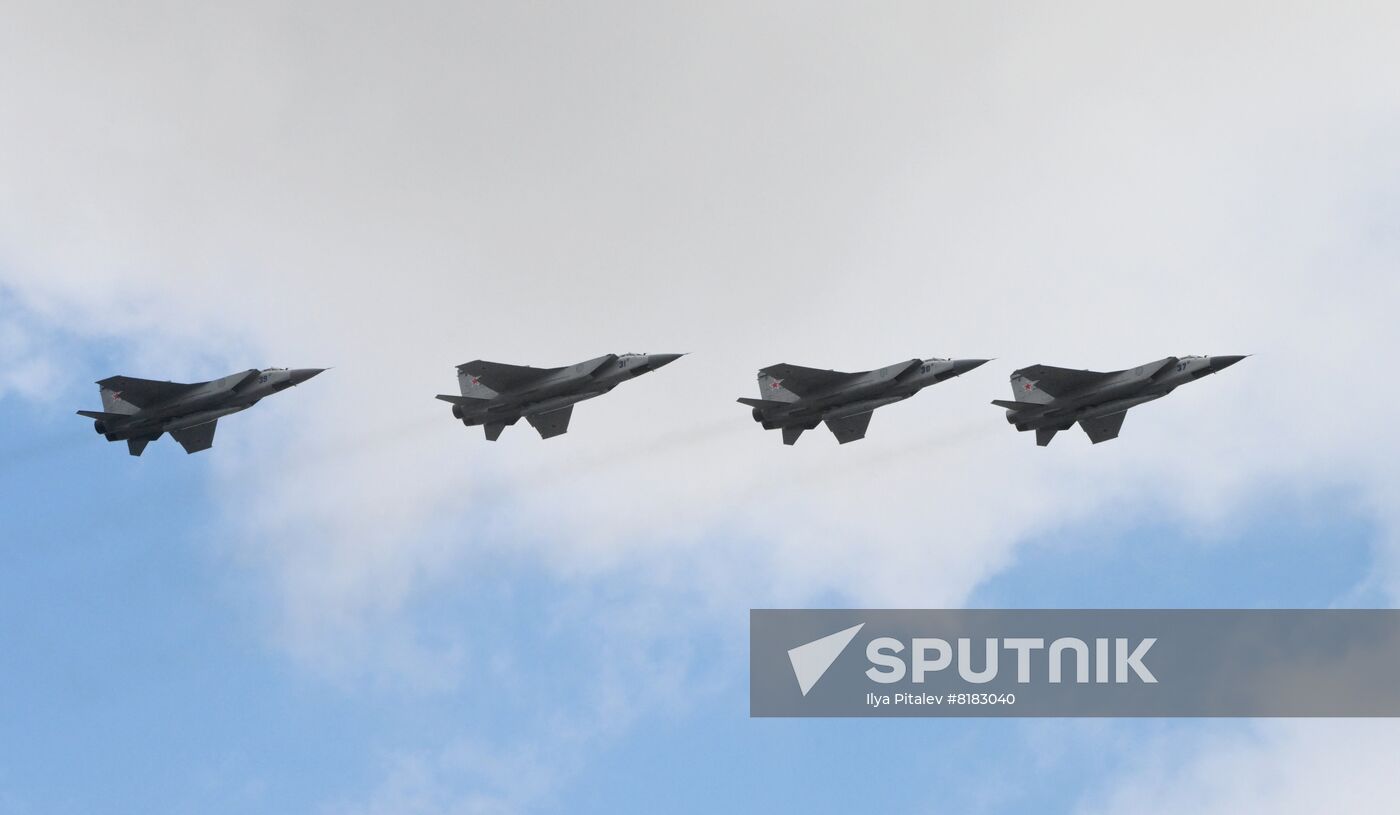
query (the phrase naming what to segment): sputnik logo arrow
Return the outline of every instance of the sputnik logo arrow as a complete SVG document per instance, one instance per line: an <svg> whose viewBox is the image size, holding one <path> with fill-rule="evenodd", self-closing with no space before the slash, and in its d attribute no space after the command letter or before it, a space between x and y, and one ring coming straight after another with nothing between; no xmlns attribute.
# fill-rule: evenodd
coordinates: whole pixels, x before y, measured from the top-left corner
<svg viewBox="0 0 1400 815"><path fill-rule="evenodd" d="M864 625L862 623L788 650L788 655L801 692L804 697L819 680L841 654Z"/></svg>

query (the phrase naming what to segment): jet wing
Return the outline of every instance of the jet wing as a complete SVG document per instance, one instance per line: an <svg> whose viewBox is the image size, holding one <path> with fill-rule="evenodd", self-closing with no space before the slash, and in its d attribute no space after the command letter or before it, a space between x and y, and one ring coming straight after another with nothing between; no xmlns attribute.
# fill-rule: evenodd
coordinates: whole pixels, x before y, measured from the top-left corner
<svg viewBox="0 0 1400 815"><path fill-rule="evenodd" d="M1039 390L1056 397L1062 396L1092 385L1114 374L1085 370L1068 369L1042 365L1035 365L1014 372L1013 376L1022 376L1034 382Z"/></svg>
<svg viewBox="0 0 1400 815"><path fill-rule="evenodd" d="M190 384L149 380L123 376L114 376L96 382L100 387L114 392L115 396L121 400L139 408L144 408L168 401L200 385Z"/></svg>
<svg viewBox="0 0 1400 815"><path fill-rule="evenodd" d="M837 419L826 419L825 423L837 439L839 444L843 444L864 438L874 410Z"/></svg>
<svg viewBox="0 0 1400 815"><path fill-rule="evenodd" d="M190 454L208 449L212 446L217 424L217 419L191 428L171 432L171 436Z"/></svg>
<svg viewBox="0 0 1400 815"><path fill-rule="evenodd" d="M1080 420L1079 424L1088 436L1093 444L1117 438L1127 411L1126 410L1110 415L1087 420Z"/></svg>
<svg viewBox="0 0 1400 815"><path fill-rule="evenodd" d="M863 373L851 373L828 370L808 368L784 363L761 369L759 373L768 375L779 382L784 389L802 397L831 390L863 376Z"/></svg>
<svg viewBox="0 0 1400 815"><path fill-rule="evenodd" d="M533 414L526 417L529 422L539 433L542 439L547 439L567 432L573 406L569 405L562 408L542 413Z"/></svg>
<svg viewBox="0 0 1400 815"><path fill-rule="evenodd" d="M561 370L557 368L538 368L477 360L457 366L459 376L467 375L480 384L498 393L504 393L525 388Z"/></svg>

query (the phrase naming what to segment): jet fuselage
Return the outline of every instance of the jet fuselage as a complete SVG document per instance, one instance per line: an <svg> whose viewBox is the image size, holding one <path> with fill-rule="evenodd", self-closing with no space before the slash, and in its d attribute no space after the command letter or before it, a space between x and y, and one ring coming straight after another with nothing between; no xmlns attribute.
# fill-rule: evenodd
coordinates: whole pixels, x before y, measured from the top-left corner
<svg viewBox="0 0 1400 815"><path fill-rule="evenodd" d="M1060 426L1075 420L1096 418L1120 412L1167 395L1181 385L1214 373L1237 361L1239 357L1188 356L1179 358L1169 357L1130 369L1114 372L1101 382L1078 391L1073 391L1044 403L1043 407L1007 411L1007 420L1021 430L1031 430L1053 426Z"/></svg>
<svg viewBox="0 0 1400 815"><path fill-rule="evenodd" d="M108 413L94 422L95 430L111 441L159 436L163 433L195 427L251 407L263 398L298 384L320 373L321 369L272 369L261 370L251 369L207 382L197 384L171 398L142 407L129 414ZM123 392L114 390L112 397L120 401Z"/></svg>
<svg viewBox="0 0 1400 815"><path fill-rule="evenodd" d="M683 354L609 354L573 365L555 369L540 369L479 361L458 366L461 397L442 395L437 398L452 402L452 415L468 426L485 425L488 439L498 438L501 428L515 424L522 417L532 417L531 422L562 423L559 427L548 426L540 432L555 435L566 431L569 413L565 412L578 402L606 394L623 382L659 368L679 358ZM541 418L547 416L557 417L552 421Z"/></svg>
<svg viewBox="0 0 1400 815"><path fill-rule="evenodd" d="M929 386L961 374L981 364L986 360L957 360L932 358L926 360L901 363L862 373L857 379L781 404L772 404L753 408L753 418L769 430L789 425L805 425L810 429L827 418L838 419L866 412L907 399Z"/></svg>
<svg viewBox="0 0 1400 815"><path fill-rule="evenodd" d="M1016 401L995 403L1007 407L1006 419L1020 431L1037 431L1037 443L1044 447L1058 431L1067 429L1079 421L1095 443L1116 437L1127 409L1166 396L1182 385L1217 372L1241 360L1241 356L1188 356L1166 358L1129 369L1106 373L1056 368L1040 365L1016 371L1011 379Z"/></svg>

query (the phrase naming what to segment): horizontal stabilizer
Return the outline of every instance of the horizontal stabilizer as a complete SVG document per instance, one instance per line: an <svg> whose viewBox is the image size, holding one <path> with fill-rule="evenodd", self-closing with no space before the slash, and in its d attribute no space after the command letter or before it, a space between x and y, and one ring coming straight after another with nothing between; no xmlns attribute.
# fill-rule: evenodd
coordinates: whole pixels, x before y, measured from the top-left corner
<svg viewBox="0 0 1400 815"><path fill-rule="evenodd" d="M746 398L741 397L737 401L742 404L752 407L763 409L782 407L787 407L790 403L781 401L760 399Z"/></svg>
<svg viewBox="0 0 1400 815"><path fill-rule="evenodd" d="M1040 408L1046 407L1041 403L1015 401L1011 400L992 400L991 404L1012 410L1022 410Z"/></svg>
<svg viewBox="0 0 1400 815"><path fill-rule="evenodd" d="M130 414L95 411L83 410L77 410L77 415L99 420L109 421L129 418Z"/></svg>
<svg viewBox="0 0 1400 815"><path fill-rule="evenodd" d="M438 394L435 398L442 401L457 405L470 406L476 406L494 401L489 398L484 398Z"/></svg>

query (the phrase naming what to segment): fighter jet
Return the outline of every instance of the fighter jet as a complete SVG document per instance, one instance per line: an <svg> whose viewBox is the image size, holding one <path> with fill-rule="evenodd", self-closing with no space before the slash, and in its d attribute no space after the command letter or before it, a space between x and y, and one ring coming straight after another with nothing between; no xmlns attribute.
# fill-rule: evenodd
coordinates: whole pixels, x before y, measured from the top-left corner
<svg viewBox="0 0 1400 815"><path fill-rule="evenodd" d="M306 381L326 369L292 369L270 368L265 370L251 369L211 381L189 384L116 376L98 381L103 405L103 411L78 410L78 414L95 420L95 430L109 441L126 440L131 455L140 456L148 443L168 432L191 454L211 448L218 418L249 408L265 397Z"/></svg>
<svg viewBox="0 0 1400 815"><path fill-rule="evenodd" d="M1047 446L1058 431L1070 429L1077 421L1094 444L1118 437L1126 412L1130 408L1165 396L1179 386L1225 369L1245 357L1235 355L1170 357L1130 369L1110 372L1098 372L1037 365L1015 371L1010 379L1015 400L993 400L993 404L1007 409L1006 418L1019 431L1035 430L1038 446Z"/></svg>
<svg viewBox="0 0 1400 815"><path fill-rule="evenodd" d="M567 432L574 403L606 394L621 383L670 363L684 354L610 354L573 365L556 368L537 368L477 360L457 366L461 396L437 395L438 399L452 404L452 415L468 426L483 425L487 440L497 440L506 426L513 425L524 416L545 440Z"/></svg>
<svg viewBox="0 0 1400 815"><path fill-rule="evenodd" d="M864 438L874 409L909 398L923 388L972 370L988 361L981 359L935 359L913 359L875 370L851 373L781 364L761 369L758 374L759 399L741 398L737 401L752 408L752 417L766 429L781 429L785 445L794 445L803 432L825 422L840 444Z"/></svg>

